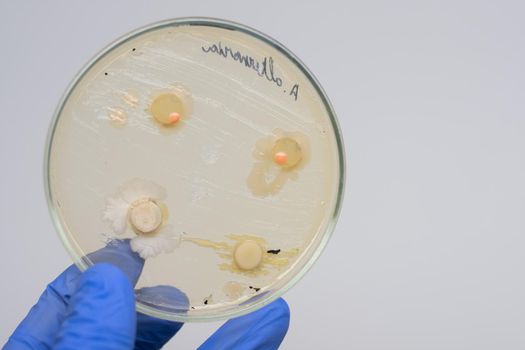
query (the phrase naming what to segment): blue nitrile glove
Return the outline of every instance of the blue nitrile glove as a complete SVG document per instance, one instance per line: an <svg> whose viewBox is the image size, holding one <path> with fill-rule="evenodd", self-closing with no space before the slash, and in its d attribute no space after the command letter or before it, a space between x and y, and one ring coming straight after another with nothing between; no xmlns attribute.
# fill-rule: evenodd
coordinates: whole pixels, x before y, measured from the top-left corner
<svg viewBox="0 0 525 350"><path fill-rule="evenodd" d="M37 303L17 328L8 341L4 349L152 349L160 349L183 325L179 323L154 318L135 311L135 298L133 288L139 277L145 261L130 249L128 240L115 240L106 247L89 255L90 260L96 264L82 273L74 266L70 267L49 284ZM215 349L259 349L269 350L278 348L287 331L289 322L289 310L284 300L280 299L253 313L228 321L199 348L200 350ZM161 293L163 297L184 307L188 307L187 297L176 288L163 286L138 289L142 299L148 295Z"/></svg>

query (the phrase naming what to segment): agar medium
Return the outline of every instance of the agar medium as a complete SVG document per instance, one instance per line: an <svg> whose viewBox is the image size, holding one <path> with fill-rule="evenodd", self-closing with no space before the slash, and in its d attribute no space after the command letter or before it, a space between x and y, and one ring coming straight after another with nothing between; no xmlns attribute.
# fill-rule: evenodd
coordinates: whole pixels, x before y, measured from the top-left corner
<svg viewBox="0 0 525 350"><path fill-rule="evenodd" d="M67 249L81 270L93 264L86 255L116 241L129 239L130 249L144 260L144 267L136 288L163 286L186 296L185 302L174 301L159 293L137 293L137 307L141 312L161 318L186 322L230 318L255 310L280 296L304 274L320 254L334 227L341 204L344 184L344 154L341 136L334 112L324 92L308 69L285 47L262 33L228 21L203 18L181 18L154 24L130 33L104 49L82 70L66 91L50 127L46 160L46 190L54 223Z"/></svg>

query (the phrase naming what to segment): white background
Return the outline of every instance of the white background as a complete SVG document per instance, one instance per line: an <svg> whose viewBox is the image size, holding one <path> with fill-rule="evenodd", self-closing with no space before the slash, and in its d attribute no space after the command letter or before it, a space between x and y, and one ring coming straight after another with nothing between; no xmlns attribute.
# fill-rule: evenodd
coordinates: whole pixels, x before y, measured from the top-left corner
<svg viewBox="0 0 525 350"><path fill-rule="evenodd" d="M185 16L213 16L237 21L265 32L287 46L305 62L324 86L338 113L347 149L348 173L346 198L338 228L323 255L308 275L285 296L292 310L292 322L282 349L525 349L525 182L525 4L521 1L387 1L333 2L237 1L16 1L0 0L0 101L2 106L0 129L0 275L0 344L6 339L49 281L71 262L52 228L44 197L42 171L45 135L55 106L71 78L99 49L130 30L162 19ZM192 349L202 342L219 324L187 324L166 349Z"/></svg>

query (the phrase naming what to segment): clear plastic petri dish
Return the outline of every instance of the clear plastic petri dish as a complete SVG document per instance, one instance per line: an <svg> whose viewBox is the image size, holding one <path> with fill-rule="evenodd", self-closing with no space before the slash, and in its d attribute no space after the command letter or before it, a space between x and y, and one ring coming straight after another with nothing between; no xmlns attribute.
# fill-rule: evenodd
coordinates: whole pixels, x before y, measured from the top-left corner
<svg viewBox="0 0 525 350"><path fill-rule="evenodd" d="M67 88L51 123L46 149L45 184L51 215L62 242L81 271L94 263L87 255L115 242L128 242L131 253L146 261L136 287L151 291L137 294L137 310L153 316L182 322L224 319L242 315L270 303L298 281L318 257L333 231L342 201L345 173L343 144L335 114L322 88L304 64L282 45L260 32L232 22L206 18L180 18L153 24L135 31L115 41L92 59ZM186 302L173 301L157 290L180 290Z"/></svg>

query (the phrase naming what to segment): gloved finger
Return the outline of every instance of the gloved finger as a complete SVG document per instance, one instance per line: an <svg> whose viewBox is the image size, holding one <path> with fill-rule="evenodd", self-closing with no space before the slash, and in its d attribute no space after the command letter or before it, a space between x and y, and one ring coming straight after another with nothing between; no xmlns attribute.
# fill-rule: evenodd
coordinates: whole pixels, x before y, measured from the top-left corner
<svg viewBox="0 0 525 350"><path fill-rule="evenodd" d="M76 266L71 266L47 286L47 287L40 297L36 305L33 306L26 317L19 325L9 339L3 350L20 349L50 349L55 342L56 334L60 328L66 313L67 306L70 296L73 291L80 273Z"/></svg>
<svg viewBox="0 0 525 350"><path fill-rule="evenodd" d="M288 329L290 316L288 305L281 297L279 299L255 312L228 321L222 326L197 349L202 350L217 349L226 350L232 349L239 350L269 350L278 349Z"/></svg>
<svg viewBox="0 0 525 350"><path fill-rule="evenodd" d="M135 349L140 350L149 350L162 348L182 327L183 323L169 321L156 318L141 313L137 313L137 332L135 345ZM154 305L158 308L162 308L162 305L170 305L164 308L168 310L187 311L189 307L189 301L186 295L181 291L173 287L167 286L145 287L136 291L136 298L146 305Z"/></svg>
<svg viewBox="0 0 525 350"><path fill-rule="evenodd" d="M126 275L118 268L112 265L103 263L94 265L85 271L78 279L77 287L71 298L67 308L67 312L53 349L59 350L64 349L131 349L135 341L136 323L135 299L132 285Z"/></svg>
<svg viewBox="0 0 525 350"><path fill-rule="evenodd" d="M52 347L65 316L71 295L75 289L80 272L76 266L72 265L49 284L37 302L9 339L4 349L48 349ZM86 256L94 263L107 262L119 267L125 273L132 285L136 283L144 265L144 260L129 248L129 240L114 240L105 247Z"/></svg>
<svg viewBox="0 0 525 350"><path fill-rule="evenodd" d="M87 255L90 261L95 264L100 263L106 263L111 264L119 268L123 272L130 282L132 286L135 286L142 272L144 265L144 260L135 252L131 250L129 239L119 240L116 239L111 241L103 248Z"/></svg>

